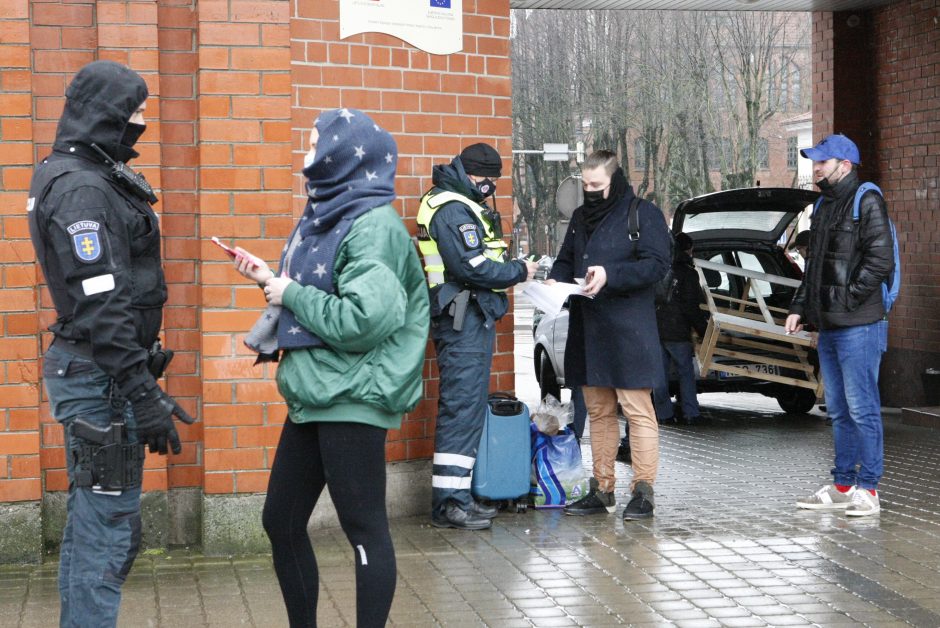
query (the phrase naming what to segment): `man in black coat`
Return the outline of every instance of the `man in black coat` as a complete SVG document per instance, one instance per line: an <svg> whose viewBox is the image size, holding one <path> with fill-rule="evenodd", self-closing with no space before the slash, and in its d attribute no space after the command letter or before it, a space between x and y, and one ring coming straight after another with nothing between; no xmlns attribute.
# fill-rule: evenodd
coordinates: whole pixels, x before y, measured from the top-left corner
<svg viewBox="0 0 940 628"><path fill-rule="evenodd" d="M883 472L883 430L878 382L881 354L887 349L887 321L881 286L894 270L893 239L884 198L875 191L865 192L860 199L857 219L853 216L856 192L861 185L855 169L861 160L855 143L843 135L830 135L814 147L800 151L803 156L813 160L813 175L823 197L813 213L803 281L795 293L785 325L787 332L799 332L807 322L819 328L818 352L828 414L832 420L835 461L832 469L833 483L825 485L813 494L797 501L797 507L818 510L843 510L848 516L868 516L881 511L877 488Z"/></svg>
<svg viewBox="0 0 940 628"><path fill-rule="evenodd" d="M575 211L548 281L572 282L577 278L585 278L584 297L572 296L564 368L567 385L582 387L589 416L594 475L589 495L565 508L566 514L577 515L612 512L616 509L614 464L620 437L617 409L618 401L628 419L633 471L630 500L623 513L624 520L652 517L654 505L653 487L658 467L658 426L650 392L661 377L662 365L654 302L655 285L666 273L670 264L670 237L662 212L652 203L637 199L612 151L596 151L590 155L581 169L585 203Z"/></svg>
<svg viewBox="0 0 940 628"><path fill-rule="evenodd" d="M669 396L669 383L671 366L675 367L679 385L679 398L684 419L690 425L702 422L697 401L696 379L694 364L694 349L690 334L693 328L700 337L704 336L707 323L707 313L699 306L706 302L692 261L693 241L689 234L679 233L675 238L676 247L671 285L657 304L657 321L662 351L664 378L654 389L654 400L659 423L674 421L674 409Z"/></svg>
<svg viewBox="0 0 940 628"><path fill-rule="evenodd" d="M136 557L141 537L140 500L145 442L152 452L179 454L182 448L172 417L191 423L193 419L156 384L168 360L166 352L155 350L167 290L161 265L159 220L149 204L158 200L144 180L123 164L139 155L132 147L145 129L144 113L149 90L136 72L115 62L97 61L83 67L69 85L52 152L34 171L27 207L31 238L57 313L52 344L44 354L43 377L52 414L65 428L69 485L66 522L60 553L59 582L62 626L113 626L116 622L123 583Z"/></svg>

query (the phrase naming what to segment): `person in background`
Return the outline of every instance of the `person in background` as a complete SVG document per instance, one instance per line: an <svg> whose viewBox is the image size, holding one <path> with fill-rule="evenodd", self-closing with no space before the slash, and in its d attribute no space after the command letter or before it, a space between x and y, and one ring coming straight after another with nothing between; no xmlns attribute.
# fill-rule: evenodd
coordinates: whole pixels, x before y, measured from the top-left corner
<svg viewBox="0 0 940 628"><path fill-rule="evenodd" d="M675 421L674 407L669 394L670 367L675 366L679 384L679 399L683 418L687 424L692 425L705 422L698 409L694 349L691 333L694 329L700 338L704 336L707 324L707 313L700 306L706 303L693 262L693 240L687 233L680 233L675 236L675 250L672 280L665 296L657 302L656 312L665 378L655 387L653 395L658 419L660 423Z"/></svg>
<svg viewBox="0 0 940 628"><path fill-rule="evenodd" d="M813 214L804 277L794 296L785 325L787 333L800 332L806 322L819 328L817 349L823 381L827 411L832 421L834 450L833 483L825 485L812 494L797 500L797 507L818 510L843 510L849 516L869 516L881 511L877 488L883 472L883 429L878 381L881 356L887 347L887 321L881 286L894 270L893 239L884 198L876 192L868 191L860 198L858 220L852 218L856 192L861 184L856 169L861 159L857 146L846 135L829 135L814 147L800 151L804 157L813 160L813 177L823 196Z"/></svg>
<svg viewBox="0 0 940 628"><path fill-rule="evenodd" d="M392 202L395 198L394 181L398 153L394 138L362 111L345 108L323 112L314 122L303 170L308 198L304 211L284 248L278 273L240 247L234 263L239 273L262 287L269 306L244 341L263 361L278 359L277 383L289 409L271 470L261 522L272 543L272 556L291 626L315 626L319 591L317 562L307 532L307 522L327 485L341 525L356 559L356 626L376 628L386 624L396 585L396 562L387 518L385 448L387 430L400 428L402 414L414 408L423 393L422 374L428 329L428 303L423 274L409 234Z"/></svg>

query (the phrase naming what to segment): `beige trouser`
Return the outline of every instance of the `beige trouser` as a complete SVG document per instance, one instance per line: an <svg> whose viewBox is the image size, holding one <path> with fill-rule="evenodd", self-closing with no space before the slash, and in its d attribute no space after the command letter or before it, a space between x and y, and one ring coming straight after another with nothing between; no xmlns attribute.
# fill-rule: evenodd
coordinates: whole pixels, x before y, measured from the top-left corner
<svg viewBox="0 0 940 628"><path fill-rule="evenodd" d="M617 414L618 401L628 421L633 473L633 479L630 487L631 493L637 481L645 481L652 487L656 477L659 461L659 442L658 425L649 389L620 389L584 386L582 390L586 407L590 420L591 445L593 458L593 473L601 491L613 492L615 484L614 466L620 438L620 432Z"/></svg>

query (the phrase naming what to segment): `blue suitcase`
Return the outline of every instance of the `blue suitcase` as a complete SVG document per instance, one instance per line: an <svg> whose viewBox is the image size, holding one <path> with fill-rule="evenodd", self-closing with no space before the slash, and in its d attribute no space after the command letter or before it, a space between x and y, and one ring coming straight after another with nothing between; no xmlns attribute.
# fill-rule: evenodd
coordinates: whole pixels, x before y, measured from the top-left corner
<svg viewBox="0 0 940 628"><path fill-rule="evenodd" d="M474 496L480 499L500 502L505 500L507 507L515 507L517 512L524 512L527 508L529 498L531 457L530 453L529 410L525 404L507 393L492 393L489 397L485 424L473 472L471 489Z"/></svg>

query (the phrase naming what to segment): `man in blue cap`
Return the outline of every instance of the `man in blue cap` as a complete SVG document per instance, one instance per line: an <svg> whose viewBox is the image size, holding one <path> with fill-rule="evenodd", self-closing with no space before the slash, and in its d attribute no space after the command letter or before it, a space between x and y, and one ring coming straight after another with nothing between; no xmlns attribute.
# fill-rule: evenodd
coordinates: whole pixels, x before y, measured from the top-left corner
<svg viewBox="0 0 940 628"><path fill-rule="evenodd" d="M813 213L804 279L794 296L785 325L788 334L800 331L805 323L815 324L819 330L818 351L828 412L832 420L835 461L832 471L833 484L824 486L815 493L797 501L797 507L816 510L844 510L847 516L864 516L878 513L880 509L877 487L883 471L883 431L878 384L880 359L887 346L887 324L881 286L894 269L893 239L884 198L876 191L867 191L860 199L858 217L853 216L853 206L860 183L856 170L860 160L858 148L848 137L839 134L828 136L814 147L800 151L803 157L813 160L813 177L823 196Z"/></svg>

